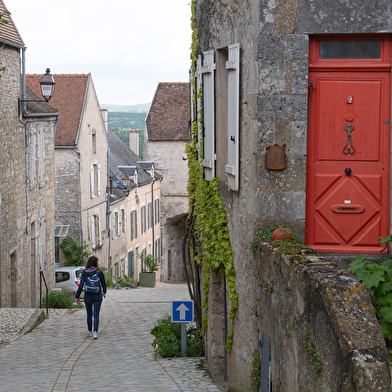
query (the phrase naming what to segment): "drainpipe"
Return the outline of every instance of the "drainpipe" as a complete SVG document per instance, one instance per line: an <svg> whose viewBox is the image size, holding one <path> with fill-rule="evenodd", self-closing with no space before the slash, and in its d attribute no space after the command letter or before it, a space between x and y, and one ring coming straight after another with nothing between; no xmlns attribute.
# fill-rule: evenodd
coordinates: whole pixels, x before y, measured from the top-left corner
<svg viewBox="0 0 392 392"><path fill-rule="evenodd" d="M27 110L26 109L26 82L25 63L25 54L26 48L22 48L22 100L24 101L23 104L23 114L26 114Z"/></svg>
<svg viewBox="0 0 392 392"><path fill-rule="evenodd" d="M108 246L108 270L110 273L111 269L110 256L111 242L110 213L111 215L110 196L111 191L110 174L110 148L108 148L107 155L107 188L106 186L107 192L107 212L106 210L107 218L107 223L108 241L109 239Z"/></svg>
<svg viewBox="0 0 392 392"><path fill-rule="evenodd" d="M151 189L152 193L151 200L152 198L152 209L151 207L152 213L152 254L155 258L155 247L154 230L155 223L154 216L154 193L153 188L155 181L154 177L153 180Z"/></svg>
<svg viewBox="0 0 392 392"><path fill-rule="evenodd" d="M78 154L79 174L79 184L80 202L80 219L81 235L81 239L80 241L82 247L83 245L83 232L82 213L82 198L81 179L81 155L80 151L77 150L77 147L74 147L74 151Z"/></svg>

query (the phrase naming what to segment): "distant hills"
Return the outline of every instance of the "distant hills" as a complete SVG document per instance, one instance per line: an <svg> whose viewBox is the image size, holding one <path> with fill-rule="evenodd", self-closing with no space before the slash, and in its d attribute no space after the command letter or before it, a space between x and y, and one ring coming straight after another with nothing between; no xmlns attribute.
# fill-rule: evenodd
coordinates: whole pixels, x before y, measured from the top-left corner
<svg viewBox="0 0 392 392"><path fill-rule="evenodd" d="M144 103L146 104L128 105L123 105L105 104L101 104L101 109L106 109L110 112L118 112L139 113L147 113L151 105L151 103Z"/></svg>

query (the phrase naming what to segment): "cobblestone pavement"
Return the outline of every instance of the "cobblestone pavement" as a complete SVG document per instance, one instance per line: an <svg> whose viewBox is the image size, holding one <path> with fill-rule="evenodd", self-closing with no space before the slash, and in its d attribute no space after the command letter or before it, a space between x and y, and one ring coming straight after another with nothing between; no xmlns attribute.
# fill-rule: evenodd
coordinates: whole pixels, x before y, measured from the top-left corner
<svg viewBox="0 0 392 392"><path fill-rule="evenodd" d="M151 343L153 338L149 332L158 319L170 313L171 299L188 299L186 284L177 284L173 285L158 283L155 288L141 288L130 290L109 290L102 306L100 321L99 338L95 340L87 336L86 317L84 308L73 313L65 312L62 317L50 317L31 332L12 341L8 344L0 345L0 390L17 392L76 391L132 391L155 392L177 391L190 392L205 391L218 392L225 389L219 389L211 380L200 364L201 360L196 358L154 359ZM14 310L26 319L28 311ZM2 317L0 312L0 324L2 327ZM10 315L5 320L9 324Z"/></svg>

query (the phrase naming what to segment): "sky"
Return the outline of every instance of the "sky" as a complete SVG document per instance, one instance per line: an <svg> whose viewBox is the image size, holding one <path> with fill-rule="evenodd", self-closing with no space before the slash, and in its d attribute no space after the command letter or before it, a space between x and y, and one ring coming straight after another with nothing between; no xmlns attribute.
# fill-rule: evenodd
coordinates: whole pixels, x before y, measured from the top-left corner
<svg viewBox="0 0 392 392"><path fill-rule="evenodd" d="M5 5L11 12L11 16L26 46L26 73L45 73L46 68L50 68L52 74L91 73L100 104L134 105L151 102L159 82L187 82L189 78L191 35L190 19L191 15L189 0L24 0L4 0Z"/></svg>

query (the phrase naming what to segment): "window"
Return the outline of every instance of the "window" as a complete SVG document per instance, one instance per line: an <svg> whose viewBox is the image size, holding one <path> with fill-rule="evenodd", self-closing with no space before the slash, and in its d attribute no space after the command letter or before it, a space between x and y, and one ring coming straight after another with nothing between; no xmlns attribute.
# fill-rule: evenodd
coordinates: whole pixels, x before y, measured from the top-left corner
<svg viewBox="0 0 392 392"><path fill-rule="evenodd" d="M102 245L102 241L101 222L100 215L95 215L91 216L91 236L92 248L95 249L100 248Z"/></svg>
<svg viewBox="0 0 392 392"><path fill-rule="evenodd" d="M91 166L91 179L90 177L91 183L91 198L94 198L100 196L100 166L99 164L95 164Z"/></svg>
<svg viewBox="0 0 392 392"><path fill-rule="evenodd" d="M156 199L155 202L155 225L159 223L160 221L160 206L159 199Z"/></svg>
<svg viewBox="0 0 392 392"><path fill-rule="evenodd" d="M234 44L216 52L217 58L215 64L214 51L203 52L203 56L199 56L196 67L196 92L190 96L194 100L203 82L203 130L199 122L197 149L199 153L199 159L204 169L204 178L208 181L216 177L227 184L230 190L237 191L239 187L239 90L240 48L239 44ZM201 104L198 98L196 103L192 102L191 118L194 122L196 115L200 121L198 113ZM203 139L203 151L201 151L200 143Z"/></svg>
<svg viewBox="0 0 392 392"><path fill-rule="evenodd" d="M381 58L381 40L320 40L320 49L319 58L322 59L377 59Z"/></svg>
<svg viewBox="0 0 392 392"><path fill-rule="evenodd" d="M97 153L96 142L96 131L94 128L92 131L92 153L95 154Z"/></svg>
<svg viewBox="0 0 392 392"><path fill-rule="evenodd" d="M134 251L130 251L129 253L128 251L128 278L130 279L134 277L134 255L135 255Z"/></svg>
<svg viewBox="0 0 392 392"><path fill-rule="evenodd" d="M121 209L121 232L124 233L126 232L126 218L125 209Z"/></svg>
<svg viewBox="0 0 392 392"><path fill-rule="evenodd" d="M137 238L137 212L136 210L132 210L130 215L131 227L131 241L132 241Z"/></svg>

